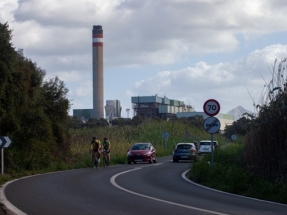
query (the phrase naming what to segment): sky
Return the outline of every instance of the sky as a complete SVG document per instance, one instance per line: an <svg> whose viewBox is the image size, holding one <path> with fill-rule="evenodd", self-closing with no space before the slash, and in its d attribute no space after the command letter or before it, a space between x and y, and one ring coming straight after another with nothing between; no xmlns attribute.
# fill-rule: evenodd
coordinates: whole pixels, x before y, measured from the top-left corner
<svg viewBox="0 0 287 215"><path fill-rule="evenodd" d="M0 23L9 23L9 28L13 30L12 42L15 49L23 49L24 56L30 59L46 72L45 80L57 77L62 80L69 91L68 98L72 104L68 114L73 115L73 109L92 109L93 104L92 85L92 29L94 24L103 26L104 48L104 105L106 100L120 100L122 108L122 117L132 117L132 111L128 113L127 109L132 110L131 96L158 96L181 101L194 107L195 111L202 112L204 103L209 99L216 99L220 105L220 113L225 113L239 106L256 113L255 106L262 104L266 84L272 80L272 70L275 65L275 71L278 63L287 56L287 25L286 18L287 0L60 0L0 0Z"/></svg>

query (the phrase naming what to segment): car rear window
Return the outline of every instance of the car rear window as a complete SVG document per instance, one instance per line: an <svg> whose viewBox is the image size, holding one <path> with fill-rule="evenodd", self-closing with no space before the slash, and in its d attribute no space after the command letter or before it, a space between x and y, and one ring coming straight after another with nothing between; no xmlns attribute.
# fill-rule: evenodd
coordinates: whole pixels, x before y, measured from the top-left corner
<svg viewBox="0 0 287 215"><path fill-rule="evenodd" d="M149 145L147 144L140 144L132 146L131 150L145 150L149 149Z"/></svg>
<svg viewBox="0 0 287 215"><path fill-rule="evenodd" d="M182 145L178 145L177 148L178 149L189 149L193 146L186 144L180 144Z"/></svg>
<svg viewBox="0 0 287 215"><path fill-rule="evenodd" d="M200 142L200 145L211 145L211 142Z"/></svg>

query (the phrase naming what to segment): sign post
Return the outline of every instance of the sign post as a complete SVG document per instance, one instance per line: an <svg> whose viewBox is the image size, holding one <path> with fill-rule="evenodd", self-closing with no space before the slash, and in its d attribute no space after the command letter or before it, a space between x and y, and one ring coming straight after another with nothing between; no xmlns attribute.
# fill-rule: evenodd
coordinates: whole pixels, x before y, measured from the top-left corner
<svg viewBox="0 0 287 215"><path fill-rule="evenodd" d="M11 143L11 141L9 137L5 136L0 136L0 140L1 156L1 174L4 175L4 148L10 147Z"/></svg>
<svg viewBox="0 0 287 215"><path fill-rule="evenodd" d="M189 131L185 131L185 135L186 141L187 143L190 137L190 132Z"/></svg>
<svg viewBox="0 0 287 215"><path fill-rule="evenodd" d="M214 151L213 134L219 131L221 124L220 126L220 122L216 117L212 117L218 114L220 110L220 105L218 101L214 99L210 99L206 101L203 106L203 109L206 115L211 116L207 118L206 118L204 122L204 128L207 132L211 134L211 167L215 166L214 165Z"/></svg>
<svg viewBox="0 0 287 215"><path fill-rule="evenodd" d="M169 133L166 131L165 130L162 134L162 136L164 139L164 140L165 149L167 149L167 145L166 147L167 143L166 145L166 140L169 136Z"/></svg>

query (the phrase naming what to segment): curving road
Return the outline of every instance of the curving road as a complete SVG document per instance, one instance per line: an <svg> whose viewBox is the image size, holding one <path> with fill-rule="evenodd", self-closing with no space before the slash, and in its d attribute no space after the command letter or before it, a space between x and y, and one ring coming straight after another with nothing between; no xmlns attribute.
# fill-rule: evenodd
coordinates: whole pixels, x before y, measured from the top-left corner
<svg viewBox="0 0 287 215"><path fill-rule="evenodd" d="M164 215L184 214L203 215L213 214L222 215L256 215L287 214L287 205L280 204L232 195L203 187L195 184L184 178L185 173L189 168L191 164L187 162L183 162L175 163L171 162L171 157L165 157L158 160L156 164L117 165L106 168L101 167L95 170L89 169L90 168L66 171L28 177L5 184L1 191L2 202L11 210L19 215L29 214L30 215L74 215L84 214L87 215L93 214L122 215L143 215L147 214Z"/></svg>

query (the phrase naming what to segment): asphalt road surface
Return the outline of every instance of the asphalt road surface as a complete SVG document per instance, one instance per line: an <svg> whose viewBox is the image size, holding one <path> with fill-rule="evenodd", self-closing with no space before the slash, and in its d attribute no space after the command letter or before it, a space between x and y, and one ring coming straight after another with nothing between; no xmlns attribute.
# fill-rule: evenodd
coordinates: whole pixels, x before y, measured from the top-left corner
<svg viewBox="0 0 287 215"><path fill-rule="evenodd" d="M77 215L81 214L88 215L92 214L111 215L169 215L180 214L205 215L213 214L220 215L270 215L287 214L287 205L280 204L233 195L206 188L193 183L184 178L186 172L193 163L185 162L173 163L169 157L159 159L157 164L126 164L111 166L107 168L101 167L93 170L89 168L65 171L33 176L9 182L2 188L1 195L2 203L16 214L21 215L27 214L32 215Z"/></svg>

